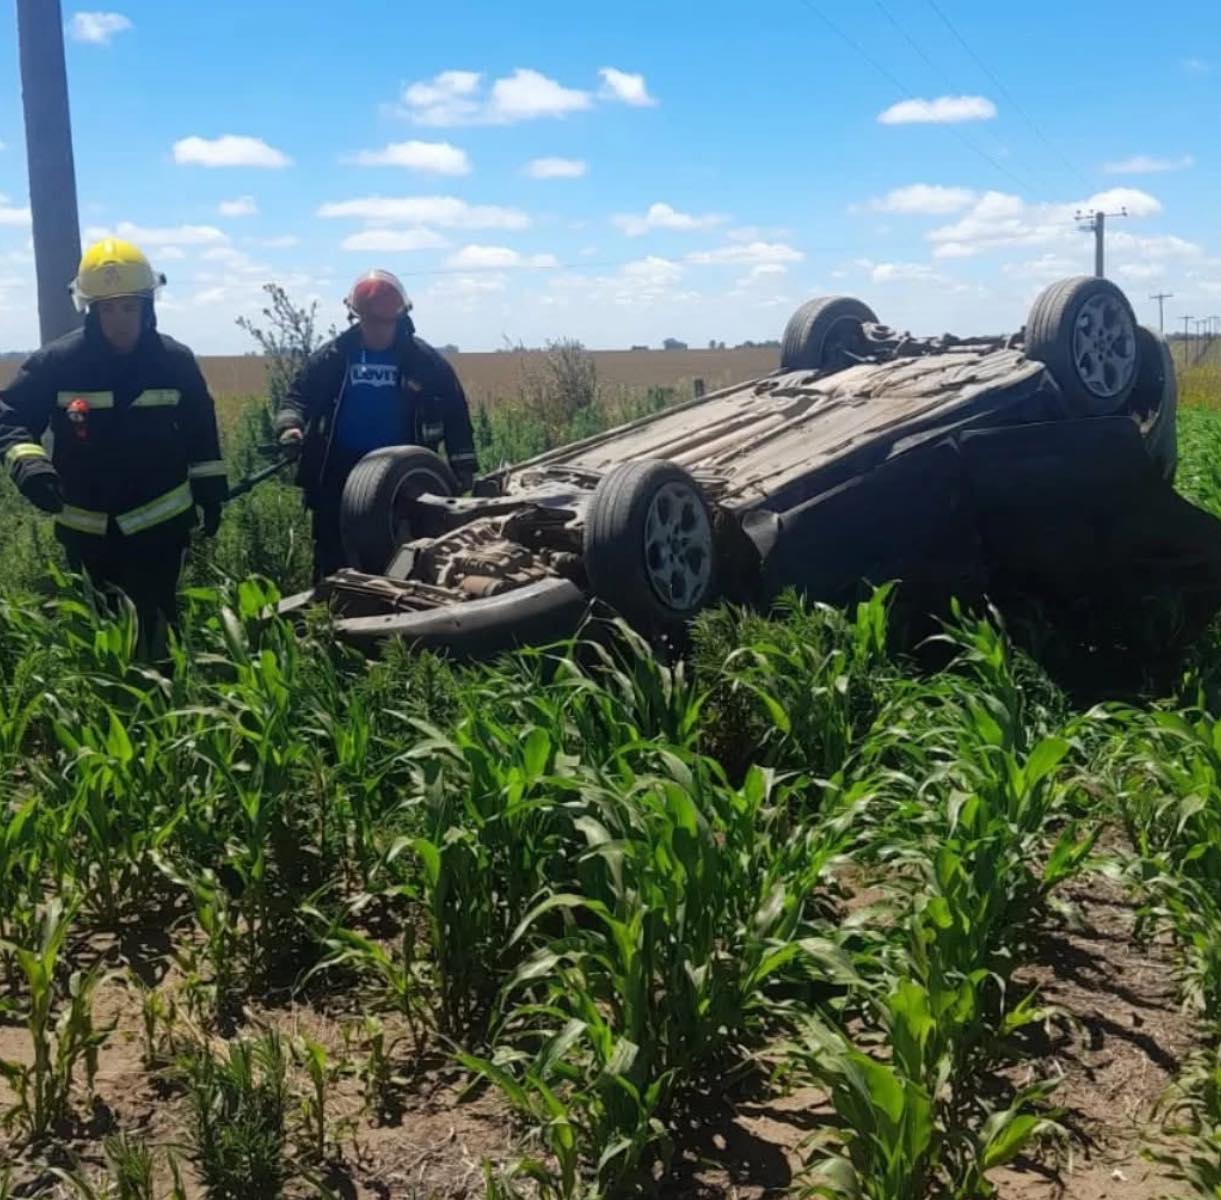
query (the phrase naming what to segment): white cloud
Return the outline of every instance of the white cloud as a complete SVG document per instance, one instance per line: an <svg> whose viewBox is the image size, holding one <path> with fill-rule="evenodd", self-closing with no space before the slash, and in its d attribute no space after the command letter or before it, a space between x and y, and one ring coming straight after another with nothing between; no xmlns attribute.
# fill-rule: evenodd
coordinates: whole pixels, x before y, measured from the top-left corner
<svg viewBox="0 0 1221 1200"><path fill-rule="evenodd" d="M218 207L220 215L233 218L256 215L259 211L254 197L247 195L230 200L222 201Z"/></svg>
<svg viewBox="0 0 1221 1200"><path fill-rule="evenodd" d="M1078 212L1100 210L1111 212L1125 208L1132 217L1151 216L1161 211L1160 201L1147 193L1132 188L1114 188L1075 204L1028 204L1015 195L990 190L979 197L959 221L933 229L927 236L935 245L934 255L941 258L970 257L988 250L1008 246L1070 244L1079 236L1074 218Z"/></svg>
<svg viewBox="0 0 1221 1200"><path fill-rule="evenodd" d="M174 162L184 165L197 165L212 168L229 167L282 168L291 165L292 160L281 151L269 145L261 139L248 136L224 135L214 139L192 136L176 141L172 149Z"/></svg>
<svg viewBox="0 0 1221 1200"><path fill-rule="evenodd" d="M944 281L944 277L927 264L907 262L882 262L871 265L869 274L872 281L876 283L923 281L927 282Z"/></svg>
<svg viewBox="0 0 1221 1200"><path fill-rule="evenodd" d="M422 250L442 248L448 245L446 239L432 230L421 228L403 230L383 229L371 229L350 235L341 242L341 248L347 251L360 251L394 253L404 253Z"/></svg>
<svg viewBox="0 0 1221 1200"><path fill-rule="evenodd" d="M486 94L481 93L481 73L451 70L442 72L430 80L410 84L403 91L397 113L416 124L437 127L480 124L497 125L548 117L559 117L590 108L593 100L587 91L569 88L533 69L519 67L510 75L495 80Z"/></svg>
<svg viewBox="0 0 1221 1200"><path fill-rule="evenodd" d="M1145 155L1136 155L1126 159L1104 164L1104 170L1111 174L1147 174L1168 172L1186 169L1194 165L1194 157L1186 154L1176 158L1161 158Z"/></svg>
<svg viewBox="0 0 1221 1200"><path fill-rule="evenodd" d="M177 246L170 245L159 248L157 252L157 256L160 261L183 260L187 257L186 252Z"/></svg>
<svg viewBox="0 0 1221 1200"><path fill-rule="evenodd" d="M1212 70L1212 63L1196 57L1190 57L1183 60L1181 64L1183 70L1189 74L1198 75L1209 74Z"/></svg>
<svg viewBox="0 0 1221 1200"><path fill-rule="evenodd" d="M449 298L475 300L482 296L501 293L507 290L509 280L504 274L489 274L457 275L441 279L429 286L428 293L430 297L443 300Z"/></svg>
<svg viewBox="0 0 1221 1200"><path fill-rule="evenodd" d="M694 252L686 256L688 262L703 265L730 264L746 265L788 263L801 261L805 256L800 251L787 244L756 241L725 246L715 250Z"/></svg>
<svg viewBox="0 0 1221 1200"><path fill-rule="evenodd" d="M450 70L441 72L430 81L416 82L405 88L402 96L403 114L419 124L440 126L473 123L478 117L480 106L475 97L480 85L481 75L477 72Z"/></svg>
<svg viewBox="0 0 1221 1200"><path fill-rule="evenodd" d="M387 197L376 196L322 204L316 214L322 218L353 218L381 224L432 225L449 228L522 230L530 225L529 217L519 210L500 206L474 205L456 197L440 196Z"/></svg>
<svg viewBox="0 0 1221 1200"><path fill-rule="evenodd" d="M558 157L542 157L529 161L524 172L533 179L561 179L578 178L587 174L587 164L583 160Z"/></svg>
<svg viewBox="0 0 1221 1200"><path fill-rule="evenodd" d="M0 194L0 226L14 226L23 227L31 224L31 212L29 207L18 207L11 204L5 195Z"/></svg>
<svg viewBox="0 0 1221 1200"><path fill-rule="evenodd" d="M168 227L147 227L128 222L121 222L112 229L101 227L90 227L85 230L86 239L91 242L111 236L130 241L142 247L157 248L168 246L213 246L228 242L228 236L217 227L205 225L183 225Z"/></svg>
<svg viewBox="0 0 1221 1200"><path fill-rule="evenodd" d="M207 249L200 255L201 261L220 264L227 273L227 277L238 276L247 277L264 276L270 273L269 267L253 260L246 253L231 246L220 246Z"/></svg>
<svg viewBox="0 0 1221 1200"><path fill-rule="evenodd" d="M994 103L982 96L956 96L944 96L933 99L909 99L893 105L879 114L877 120L883 124L937 123L942 124L991 119L998 115Z"/></svg>
<svg viewBox="0 0 1221 1200"><path fill-rule="evenodd" d="M472 244L463 247L446 260L446 267L470 270L528 268L556 268L559 262L553 254L524 255L518 251L507 247L476 245Z"/></svg>
<svg viewBox="0 0 1221 1200"><path fill-rule="evenodd" d="M471 166L467 153L447 142L430 142L412 140L389 144L380 151L361 151L349 160L357 165L374 167L379 166L403 167L438 175L456 176L470 174Z"/></svg>
<svg viewBox="0 0 1221 1200"><path fill-rule="evenodd" d="M753 265L748 272L737 280L734 286L736 291L757 290L778 285L787 277L788 269L782 263L768 262Z"/></svg>
<svg viewBox="0 0 1221 1200"><path fill-rule="evenodd" d="M1113 231L1108 234L1108 246L1113 250L1136 253L1151 257L1189 260L1201 258L1204 252L1200 245L1174 235L1141 236L1121 231Z"/></svg>
<svg viewBox="0 0 1221 1200"><path fill-rule="evenodd" d="M976 199L976 192L966 188L918 183L891 190L883 197L870 200L870 207L877 211L906 214L939 215L957 212L966 208Z"/></svg>
<svg viewBox="0 0 1221 1200"><path fill-rule="evenodd" d="M708 214L697 216L678 211L668 204L659 202L651 205L644 215L617 215L612 217L612 222L630 237L640 236L652 230L661 229L684 231L704 230L725 222L728 218L717 214Z"/></svg>
<svg viewBox="0 0 1221 1200"><path fill-rule="evenodd" d="M571 112L589 108L591 101L588 92L568 88L532 69L518 68L513 75L496 81L491 90L490 112L498 124L544 117L562 117Z"/></svg>
<svg viewBox="0 0 1221 1200"><path fill-rule="evenodd" d="M649 256L627 263L621 269L621 273L624 278L659 287L668 286L678 282L683 277L684 269L678 262L659 256Z"/></svg>
<svg viewBox="0 0 1221 1200"><path fill-rule="evenodd" d="M632 106L641 107L655 106L658 102L649 95L643 75L627 73L610 67L600 68L599 74L603 80L602 97L622 102Z"/></svg>
<svg viewBox="0 0 1221 1200"><path fill-rule="evenodd" d="M265 248L278 249L289 248L297 246L301 240L296 236L289 234L254 240L254 244L258 245Z"/></svg>
<svg viewBox="0 0 1221 1200"><path fill-rule="evenodd" d="M1119 187L1095 194L1085 201L1082 207L1089 211L1101 210L1108 211L1125 207L1132 217L1142 217L1156 215L1162 211L1161 203L1153 196L1138 189Z"/></svg>
<svg viewBox="0 0 1221 1200"><path fill-rule="evenodd" d="M77 42L107 46L116 34L133 29L133 25L130 19L124 15L116 12L82 12L74 13L68 25L70 36Z"/></svg>
<svg viewBox="0 0 1221 1200"><path fill-rule="evenodd" d="M1005 275L1018 280L1029 281L1041 286L1054 281L1081 273L1081 263L1054 252L1048 252L1038 258L1016 263L1005 264L1002 269Z"/></svg>

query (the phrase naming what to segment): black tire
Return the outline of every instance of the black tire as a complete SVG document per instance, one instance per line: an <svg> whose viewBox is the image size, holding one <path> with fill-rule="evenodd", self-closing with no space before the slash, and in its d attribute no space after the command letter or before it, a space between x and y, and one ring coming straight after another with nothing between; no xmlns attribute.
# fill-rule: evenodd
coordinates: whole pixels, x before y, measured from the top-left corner
<svg viewBox="0 0 1221 1200"><path fill-rule="evenodd" d="M638 460L617 465L599 481L587 510L584 535L584 559L591 592L646 636L676 630L709 602L715 594L717 579L712 513L698 484L684 469L672 463L655 460ZM663 528L666 520L674 520L677 540L658 538L650 544L649 534ZM672 508L685 497L691 508ZM682 528L690 528L690 540L683 540ZM658 582L662 579L670 580L669 587Z"/></svg>
<svg viewBox="0 0 1221 1200"><path fill-rule="evenodd" d="M1173 484L1177 470L1177 410L1178 406L1177 377L1169 345L1165 338L1148 327L1140 326L1137 330L1139 369L1136 385L1132 397L1134 413L1140 422L1147 450L1160 476L1168 483Z"/></svg>
<svg viewBox="0 0 1221 1200"><path fill-rule="evenodd" d="M839 352L849 348L859 335L860 325L867 323L878 324L878 319L871 309L860 300L844 296L828 296L810 300L796 310L785 327L781 349L781 369L786 370L817 370L849 365Z"/></svg>
<svg viewBox="0 0 1221 1200"><path fill-rule="evenodd" d="M359 461L346 481L341 501L340 528L346 563L350 566L368 573L380 573L404 539L404 520L401 509L396 509L396 501L427 492L443 496L457 496L460 487L448 464L432 451L420 446L394 446L373 451Z"/></svg>
<svg viewBox="0 0 1221 1200"><path fill-rule="evenodd" d="M1112 281L1090 276L1079 276L1052 283L1037 297L1029 313L1025 334L1025 357L1044 364L1055 378L1069 413L1075 416L1103 416L1121 412L1136 383L1139 367L1139 349L1136 343L1137 319L1125 295ZM1093 320L1092 311L1102 309L1113 324Z"/></svg>

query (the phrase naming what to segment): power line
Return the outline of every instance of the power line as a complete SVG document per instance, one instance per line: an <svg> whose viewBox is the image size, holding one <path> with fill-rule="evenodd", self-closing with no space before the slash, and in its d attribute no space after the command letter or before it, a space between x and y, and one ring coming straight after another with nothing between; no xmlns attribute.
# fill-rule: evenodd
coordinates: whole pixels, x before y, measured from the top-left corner
<svg viewBox="0 0 1221 1200"><path fill-rule="evenodd" d="M1041 130L999 78L971 47L935 0L927 0L930 6L965 51L1032 130L1035 134L1086 187L1092 190L1093 184L1079 167L1066 156Z"/></svg>
<svg viewBox="0 0 1221 1200"><path fill-rule="evenodd" d="M943 68L935 62L914 37L897 19L882 0L875 0L876 6L899 34L923 61L940 79L947 92L954 92L955 84L951 81ZM963 133L959 136L979 153L984 152Z"/></svg>
<svg viewBox="0 0 1221 1200"><path fill-rule="evenodd" d="M880 63L857 42L834 23L810 0L799 0L802 4L908 99L917 99L914 93L909 89L888 69ZM1031 192L1029 185L992 156L964 136L961 131L951 125L939 126L955 136L966 146L988 162L998 171L1007 176L1026 192Z"/></svg>

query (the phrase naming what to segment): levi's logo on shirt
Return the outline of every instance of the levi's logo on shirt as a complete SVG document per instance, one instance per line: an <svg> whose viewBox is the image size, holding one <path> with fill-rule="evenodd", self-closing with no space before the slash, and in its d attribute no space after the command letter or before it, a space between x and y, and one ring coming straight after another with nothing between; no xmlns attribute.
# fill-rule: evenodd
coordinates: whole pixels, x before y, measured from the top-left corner
<svg viewBox="0 0 1221 1200"><path fill-rule="evenodd" d="M383 364L354 362L349 367L349 384L373 387L396 387L398 383L398 368L396 364Z"/></svg>

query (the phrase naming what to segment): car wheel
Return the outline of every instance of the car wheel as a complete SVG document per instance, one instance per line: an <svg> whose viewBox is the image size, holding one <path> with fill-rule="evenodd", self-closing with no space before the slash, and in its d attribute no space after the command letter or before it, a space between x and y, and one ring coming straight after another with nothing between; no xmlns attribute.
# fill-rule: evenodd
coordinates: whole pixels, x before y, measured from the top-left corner
<svg viewBox="0 0 1221 1200"><path fill-rule="evenodd" d="M599 481L590 503L585 522L584 555L591 592L644 634L663 633L681 626L711 600L717 584L712 514L700 487L686 471L673 463L655 460L638 460L617 465Z"/></svg>
<svg viewBox="0 0 1221 1200"><path fill-rule="evenodd" d="M1134 413L1140 424L1148 452L1160 476L1168 483L1173 484L1177 468L1177 377L1169 345L1163 336L1144 326L1137 328L1137 341L1140 364L1136 384L1132 396Z"/></svg>
<svg viewBox="0 0 1221 1200"><path fill-rule="evenodd" d="M419 446L394 446L373 451L361 459L348 476L341 499L340 530L347 565L368 573L379 573L384 569L399 546L411 537L409 501L426 492L441 496L457 496L459 489L457 481L448 465L435 452Z"/></svg>
<svg viewBox="0 0 1221 1200"><path fill-rule="evenodd" d="M1120 288L1106 279L1084 276L1059 281L1046 288L1036 299L1030 311L1025 332L1025 357L1044 364L1055 378L1069 412L1075 416L1103 416L1121 411L1136 383L1139 364L1135 314Z"/></svg>
<svg viewBox="0 0 1221 1200"><path fill-rule="evenodd" d="M781 368L785 370L815 370L848 366L850 361L842 356L859 338L862 324L877 324L877 317L869 307L853 297L830 296L810 300L796 310L786 325L781 345Z"/></svg>

